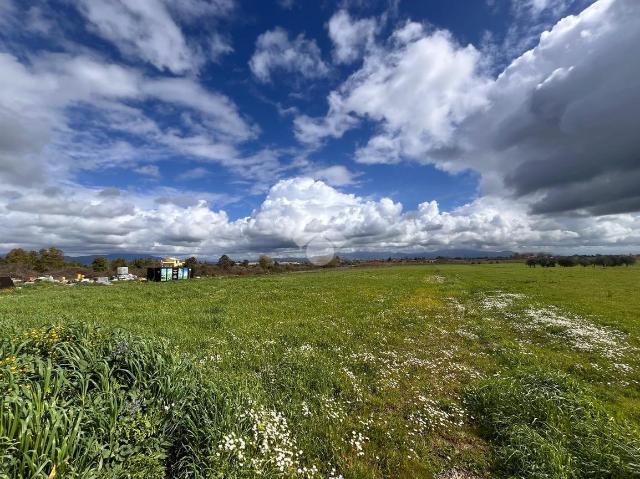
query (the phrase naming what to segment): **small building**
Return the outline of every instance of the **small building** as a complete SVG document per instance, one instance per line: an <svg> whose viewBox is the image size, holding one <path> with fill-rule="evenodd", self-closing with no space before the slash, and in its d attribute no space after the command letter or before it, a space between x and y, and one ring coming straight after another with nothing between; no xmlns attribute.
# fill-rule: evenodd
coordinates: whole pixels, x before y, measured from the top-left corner
<svg viewBox="0 0 640 479"><path fill-rule="evenodd" d="M177 258L173 257L165 257L161 262L161 266L163 267L178 268L183 266L184 262Z"/></svg>

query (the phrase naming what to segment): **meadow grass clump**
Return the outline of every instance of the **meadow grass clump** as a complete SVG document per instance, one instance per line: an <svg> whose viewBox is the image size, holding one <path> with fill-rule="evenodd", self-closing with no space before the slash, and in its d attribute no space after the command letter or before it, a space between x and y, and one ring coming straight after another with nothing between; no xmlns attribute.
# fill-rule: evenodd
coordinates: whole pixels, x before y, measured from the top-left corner
<svg viewBox="0 0 640 479"><path fill-rule="evenodd" d="M483 434L495 443L498 471L510 477L545 478L621 478L640 477L640 436L637 430L625 422L615 421L595 398L575 380L562 373L539 370L520 370L505 377L495 377L481 382L467 391L467 400L470 411L477 418Z"/></svg>
<svg viewBox="0 0 640 479"><path fill-rule="evenodd" d="M160 341L137 338L119 331L109 331L73 326L33 330L23 334L0 340L0 477L12 478L33 477L126 477L131 478L204 477L217 466L212 458L230 417L224 400L190 364L173 356Z"/></svg>

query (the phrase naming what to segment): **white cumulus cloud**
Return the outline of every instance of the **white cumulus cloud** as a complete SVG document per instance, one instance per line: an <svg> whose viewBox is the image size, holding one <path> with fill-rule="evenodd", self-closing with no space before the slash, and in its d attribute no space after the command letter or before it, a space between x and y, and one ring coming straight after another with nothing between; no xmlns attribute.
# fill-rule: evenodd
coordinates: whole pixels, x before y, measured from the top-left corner
<svg viewBox="0 0 640 479"><path fill-rule="evenodd" d="M435 201L424 202L414 210L405 211L402 204L389 198L372 199L342 192L321 181L306 177L297 177L277 182L270 189L262 204L247 217L231 220L224 210L212 210L211 202L225 199L196 194L189 196L169 191L158 197L128 192L84 188L78 185L20 192L0 189L0 212L7 225L0 240L0 251L19 246L34 248L56 245L71 253L115 251L137 251L214 256L224 253L255 255L262 252L303 255L306 246L319 238L334 243L339 253L354 251L402 251L415 252L445 248L538 249L561 251L630 251L640 240L640 216L627 214L602 217L584 217L544 218L528 215L524 205L494 197L484 197L448 212L442 212Z"/></svg>
<svg viewBox="0 0 640 479"><path fill-rule="evenodd" d="M379 146L394 140L409 153L418 154L427 147L435 148L445 146L450 142L458 124L468 116L486 106L486 90L489 82L479 74L480 52L471 45L463 46L457 45L448 32L440 30L430 33L425 32L420 24L408 23L394 33L390 47L374 49L365 57L363 66L346 80L340 88L329 96L330 110L325 118L313 119L302 116L296 123L296 133L299 139L313 144L324 136L340 137L348 128L355 126L357 118L366 118L379 122L386 141L377 140ZM373 162L365 154L359 154L358 159L363 162ZM360 153L371 151L376 145L370 145Z"/></svg>
<svg viewBox="0 0 640 479"><path fill-rule="evenodd" d="M204 88L195 80L184 78L147 77L138 70L107 62L95 56L45 53L31 57L31 63L22 63L12 54L0 53L0 140L0 178L19 184L32 184L44 180L54 169L60 173L65 169L91 168L99 164L113 166L116 157L136 158L135 149L117 141L106 143L101 134L105 129L118 130L137 135L156 150L169 147L177 151L230 166L248 162L237 153L235 145L256 136L258 130L242 116L233 102L228 97ZM146 101L154 101L176 108L184 113L187 134L164 129L134 105ZM86 110L91 116L91 122L86 122L81 129L70 127L74 117L74 108ZM72 161L81 157L83 162Z"/></svg>
<svg viewBox="0 0 640 479"><path fill-rule="evenodd" d="M132 2L117 0L80 0L78 7L98 34L115 44L124 54L143 59L159 69L165 69L175 73L181 73L194 69L198 61L189 47L180 27L173 19L162 0L137 0Z"/></svg>
<svg viewBox="0 0 640 479"><path fill-rule="evenodd" d="M366 48L373 44L375 35L378 27L377 21L372 18L354 20L346 10L339 10L330 19L327 26L329 35L334 45L333 55L337 63L350 63L356 60L362 55Z"/></svg>
<svg viewBox="0 0 640 479"><path fill-rule="evenodd" d="M621 213L640 210L640 194L634 186L640 179L638 123L640 119L640 56L631 54L640 42L640 2L633 0L599 0L577 15L565 17L541 35L537 45L514 60L495 78L485 72L486 60L475 47L458 45L447 31L428 31L417 23L408 23L394 32L386 43L377 45L366 54L362 67L328 96L328 111L324 117L316 118L300 115L294 121L295 133L300 141L317 146L323 138L339 137L366 118L378 126L366 143L355 151L355 160L364 163L395 163L406 161L429 163L450 171L472 169L481 174L483 192L526 198L534 212L552 214L565 211L593 214ZM538 7L551 8L551 2L541 2Z"/></svg>
<svg viewBox="0 0 640 479"><path fill-rule="evenodd" d="M284 29L278 27L260 35L256 41L256 49L249 63L252 72L259 81L269 82L274 71L279 71L308 78L316 78L326 76L329 70L322 58L321 51L314 40L306 39L304 35L300 34L292 40Z"/></svg>

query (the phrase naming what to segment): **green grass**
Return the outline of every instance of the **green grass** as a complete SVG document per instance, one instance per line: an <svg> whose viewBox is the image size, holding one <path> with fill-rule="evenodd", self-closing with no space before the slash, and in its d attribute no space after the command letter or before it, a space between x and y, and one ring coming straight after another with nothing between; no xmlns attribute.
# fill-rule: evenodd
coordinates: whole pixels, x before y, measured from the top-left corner
<svg viewBox="0 0 640 479"><path fill-rule="evenodd" d="M532 478L610 477L623 479L637 475L640 467L640 438L629 424L614 421L597 399L593 397L578 382L563 374L546 371L520 371L503 378L485 380L468 391L468 402L471 410L481 424L484 434L493 439L497 445L497 465L505 475Z"/></svg>
<svg viewBox="0 0 640 479"><path fill-rule="evenodd" d="M361 268L243 278L219 278L160 284L118 284L111 287L39 285L0 295L0 326L8 337L36 327L83 322L108 328L119 327L143 337L165 339L172 354L194 364L213 392L224 395L227 406L242 424L265 424L265 418L272 418L290 443L284 449L298 450L295 460L300 467L315 468L324 476L363 477L452 477L455 472L472 477L529 476L532 470L551 471L560 463L567 475L539 477L617 477L613 464L625 463L627 477L637 473L640 466L633 463L640 415L640 267L530 269L520 264L449 265ZM565 378L577 387L570 409L589 402L599 413L585 416L581 427L570 428L572 421L545 422L557 435L527 428L530 417L510 414L490 427L481 420L502 415L511 401L520 401L517 387L511 396L487 398L488 392L520 381L523 371L534 370L544 378ZM623 448L610 452L598 476L574 466L583 453L575 447L607 432L596 427L606 415L621 432ZM232 475L253 476L251 457L261 457L252 434L231 428L234 421L215 422L219 438L233 433L245 438L249 452L240 459L234 446L221 445ZM505 450L521 451L523 443L533 444L531 454L522 453L515 465L504 461ZM530 442L533 431L542 439ZM574 443L559 438L576 436Z"/></svg>
<svg viewBox="0 0 640 479"><path fill-rule="evenodd" d="M176 361L163 345L135 338L123 333L100 331L75 326L35 330L0 342L0 350L6 367L0 372L0 477L38 477L93 478L103 477L164 478L169 473L182 477L194 467L205 472L212 462L198 452L212 450L222 438L221 431L233 424L229 405L218 392L213 390L195 367L184 361ZM223 468L218 460L217 469Z"/></svg>

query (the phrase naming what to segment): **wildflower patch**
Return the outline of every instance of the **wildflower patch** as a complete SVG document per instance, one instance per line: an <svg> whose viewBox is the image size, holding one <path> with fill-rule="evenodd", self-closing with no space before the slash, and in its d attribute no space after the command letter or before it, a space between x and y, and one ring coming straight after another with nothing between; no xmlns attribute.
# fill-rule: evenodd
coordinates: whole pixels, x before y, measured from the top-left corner
<svg viewBox="0 0 640 479"><path fill-rule="evenodd" d="M579 316L561 312L558 308L548 306L546 307L530 307L525 310L526 317L525 328L536 328L543 329L551 335L568 339L573 348L582 351L597 351L609 358L620 358L628 349L624 342L625 337L622 333L611 328L596 325Z"/></svg>
<svg viewBox="0 0 640 479"><path fill-rule="evenodd" d="M515 293L509 293L498 291L494 292L490 292L483 294L480 303L481 307L487 310L499 311L503 311L512 306L515 302L526 298L525 294Z"/></svg>
<svg viewBox="0 0 640 479"><path fill-rule="evenodd" d="M240 469L249 469L257 475L267 474L275 472L289 476L308 477L315 477L318 472L316 465L308 467L302 464L303 451L297 447L295 439L292 435L287 420L281 412L260 405L250 404L248 408L240 413L238 417L239 422L243 423L248 429L245 433L231 432L225 435L218 446L218 457L225 456L227 460L237 464Z"/></svg>

